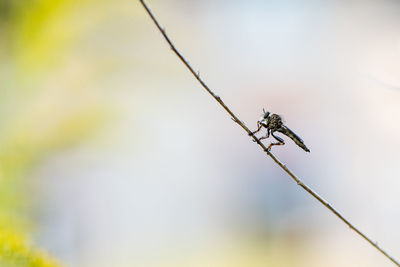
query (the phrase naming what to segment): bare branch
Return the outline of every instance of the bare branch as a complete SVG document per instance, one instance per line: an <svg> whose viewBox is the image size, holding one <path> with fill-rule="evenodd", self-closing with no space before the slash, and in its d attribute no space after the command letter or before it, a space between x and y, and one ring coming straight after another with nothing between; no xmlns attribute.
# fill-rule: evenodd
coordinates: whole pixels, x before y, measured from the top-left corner
<svg viewBox="0 0 400 267"><path fill-rule="evenodd" d="M161 33L172 50L203 87L224 109L231 117L231 119L247 132L250 137L262 148L265 153L272 158L274 162L280 166L295 182L317 200L328 209L354 231L396 265L400 267L400 263L397 261L380 247L379 248L378 243L373 241L369 238L351 223L346 219L334 208L325 200L309 187L301 181L298 177L276 158L264 145L249 129L225 104L220 97L213 92L200 77L199 72L196 73L185 58L183 56L176 48L149 8L143 0L139 0L154 23Z"/></svg>

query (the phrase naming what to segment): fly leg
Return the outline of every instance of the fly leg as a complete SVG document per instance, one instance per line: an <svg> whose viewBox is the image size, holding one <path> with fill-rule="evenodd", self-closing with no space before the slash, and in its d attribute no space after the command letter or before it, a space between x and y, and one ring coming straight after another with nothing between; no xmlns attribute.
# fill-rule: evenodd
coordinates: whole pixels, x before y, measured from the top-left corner
<svg viewBox="0 0 400 267"><path fill-rule="evenodd" d="M258 127L256 131L255 129L255 131L250 133L249 135L252 136L256 133L260 131L262 127L261 123L259 122L261 121L257 121L257 127Z"/></svg>
<svg viewBox="0 0 400 267"><path fill-rule="evenodd" d="M259 141L264 140L262 139L267 139L269 137L270 133L270 129L267 128L267 131L266 136L264 136L260 138L259 137ZM255 142L257 141L253 139L253 142Z"/></svg>
<svg viewBox="0 0 400 267"><path fill-rule="evenodd" d="M258 139L260 140L267 139L270 135L270 129L267 129L267 131L266 136L264 136Z"/></svg>
<svg viewBox="0 0 400 267"><path fill-rule="evenodd" d="M279 142L273 143L272 143L268 146L267 150L270 151L272 147L272 146L277 145L283 145L285 144L283 139L279 137L274 135L273 131L271 131L271 135Z"/></svg>

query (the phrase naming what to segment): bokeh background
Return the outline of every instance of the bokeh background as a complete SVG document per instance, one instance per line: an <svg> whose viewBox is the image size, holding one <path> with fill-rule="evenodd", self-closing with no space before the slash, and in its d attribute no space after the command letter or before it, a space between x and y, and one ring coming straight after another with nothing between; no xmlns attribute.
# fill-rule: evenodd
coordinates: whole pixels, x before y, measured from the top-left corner
<svg viewBox="0 0 400 267"><path fill-rule="evenodd" d="M79 267L142 266L209 266L213 267L260 266L332 267L337 266L394 266L299 187L261 151L200 86L170 50L138 1L73 0L0 0L0 266L75 266ZM274 153L305 182L325 198L347 218L396 258L400 260L400 161L400 2L384 0L353 1L227 1L169 1L149 0L149 4L176 45L208 84L250 128L254 128L263 108L283 115L288 126L300 135L312 152L307 154L288 139L286 146L274 148Z"/></svg>

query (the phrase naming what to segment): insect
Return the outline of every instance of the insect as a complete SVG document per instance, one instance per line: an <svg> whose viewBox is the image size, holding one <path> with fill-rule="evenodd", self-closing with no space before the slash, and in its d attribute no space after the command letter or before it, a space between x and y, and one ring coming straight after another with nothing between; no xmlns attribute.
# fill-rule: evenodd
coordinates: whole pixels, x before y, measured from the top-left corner
<svg viewBox="0 0 400 267"><path fill-rule="evenodd" d="M272 142L268 147L268 152L272 146L277 145L284 145L285 143L283 139L278 136L274 135L274 132L279 132L287 136L293 140L297 145L307 152L311 152L306 146L301 138L299 137L292 131L286 126L283 123L282 119L279 115L275 114L271 114L263 109L264 114L262 116L258 122L257 120L257 130L251 133L250 135L253 135L261 130L262 127L265 127L267 130L267 135L258 139L261 140L268 138L270 134L279 142Z"/></svg>

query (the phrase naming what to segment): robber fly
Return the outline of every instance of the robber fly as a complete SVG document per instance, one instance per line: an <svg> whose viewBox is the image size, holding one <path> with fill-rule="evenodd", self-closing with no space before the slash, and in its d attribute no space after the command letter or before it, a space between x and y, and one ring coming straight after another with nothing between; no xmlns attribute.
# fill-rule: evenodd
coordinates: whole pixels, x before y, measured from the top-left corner
<svg viewBox="0 0 400 267"><path fill-rule="evenodd" d="M293 140L297 145L307 152L311 152L306 146L301 138L299 137L292 131L286 126L283 123L282 119L279 115L275 114L271 114L263 109L264 114L262 116L258 122L257 120L257 130L250 134L253 135L261 130L262 127L265 127L267 130L267 135L258 139L261 140L268 138L270 134L279 142L273 143L273 142L268 146L268 150L270 150L272 146L277 145L284 145L285 143L283 139L275 135L274 136L274 132L279 132L287 136Z"/></svg>

